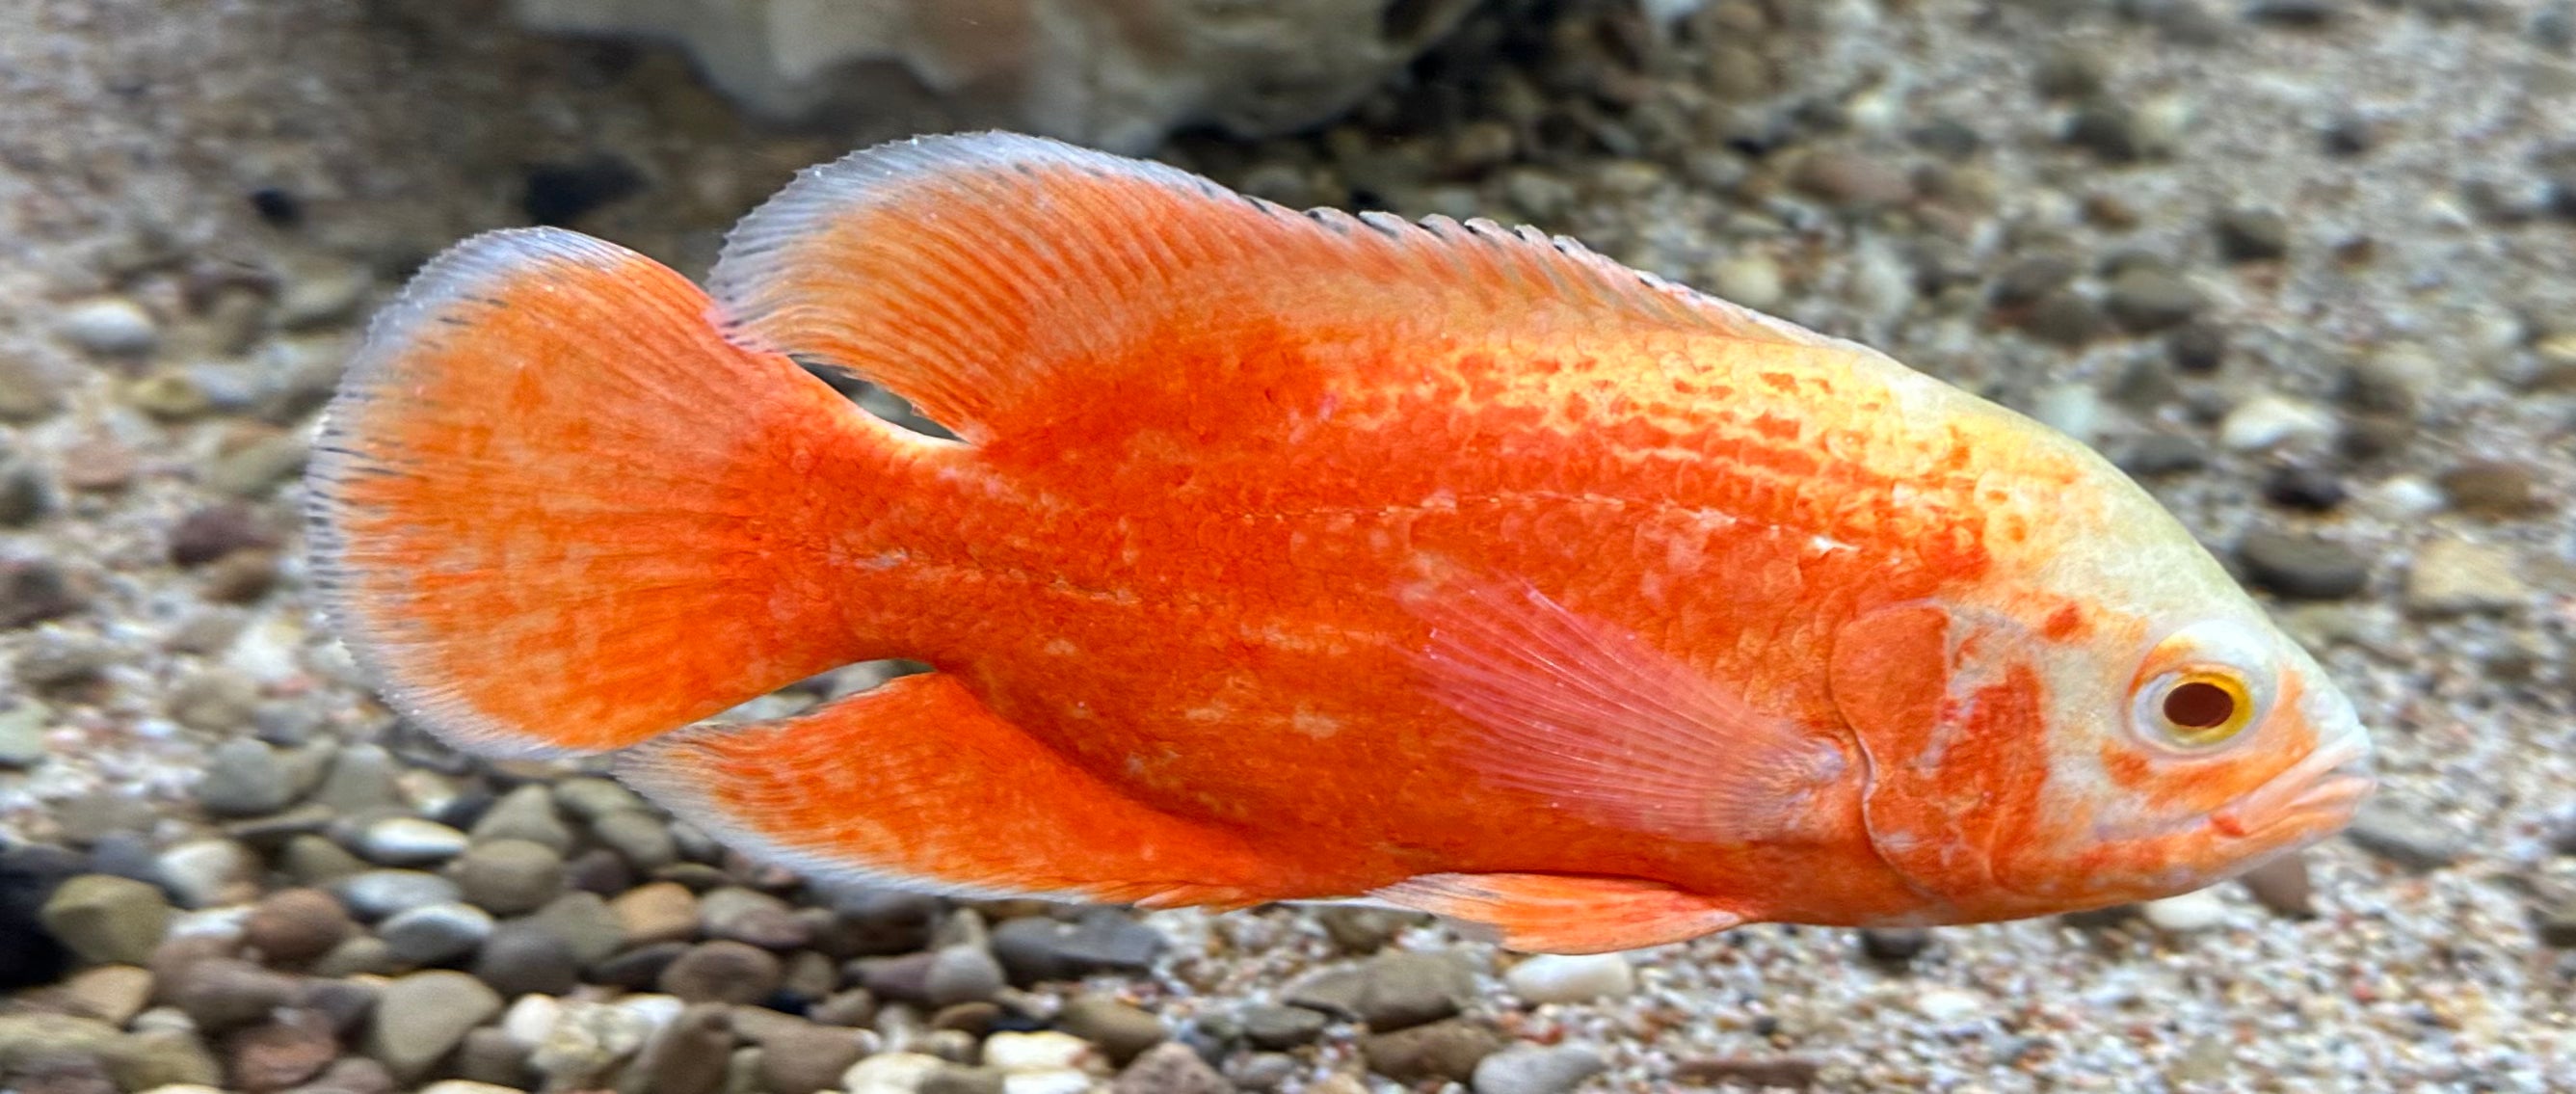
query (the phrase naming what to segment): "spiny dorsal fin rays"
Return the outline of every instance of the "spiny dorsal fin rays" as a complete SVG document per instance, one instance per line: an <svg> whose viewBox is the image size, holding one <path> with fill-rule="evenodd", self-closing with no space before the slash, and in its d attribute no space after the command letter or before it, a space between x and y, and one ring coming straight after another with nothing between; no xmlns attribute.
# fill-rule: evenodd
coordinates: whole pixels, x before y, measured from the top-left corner
<svg viewBox="0 0 2576 1094"><path fill-rule="evenodd" d="M1220 339L1250 314L1280 324L1337 324L1349 330L1432 322L1463 338L1564 319L1693 330L1719 336L1816 345L1839 343L1615 264L1562 237L1435 217L1416 225L1386 214L1294 213L1163 164L1123 159L1040 138L992 133L924 138L870 149L804 173L732 232L709 283L730 332L744 343L838 365L884 385L973 442L1051 414L1060 383L1116 382L1102 370L1179 367L1170 355L1134 351L1157 330L1181 329Z"/></svg>

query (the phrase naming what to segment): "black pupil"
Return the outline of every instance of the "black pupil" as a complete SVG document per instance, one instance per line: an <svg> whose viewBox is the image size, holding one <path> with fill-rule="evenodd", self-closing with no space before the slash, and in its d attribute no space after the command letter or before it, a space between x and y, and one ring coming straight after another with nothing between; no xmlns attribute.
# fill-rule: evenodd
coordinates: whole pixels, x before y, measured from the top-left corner
<svg viewBox="0 0 2576 1094"><path fill-rule="evenodd" d="M2169 692L2162 703L2166 719L2179 726L2192 729L2212 729L2226 724L2235 714L2236 700L2225 688L2207 682L2191 681L2178 685Z"/></svg>

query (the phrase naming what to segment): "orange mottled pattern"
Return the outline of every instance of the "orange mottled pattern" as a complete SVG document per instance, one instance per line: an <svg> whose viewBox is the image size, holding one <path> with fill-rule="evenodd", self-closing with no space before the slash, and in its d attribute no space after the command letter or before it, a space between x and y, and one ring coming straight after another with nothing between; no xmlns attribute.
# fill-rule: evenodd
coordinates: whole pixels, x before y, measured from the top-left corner
<svg viewBox="0 0 2576 1094"><path fill-rule="evenodd" d="M854 594L883 599L896 584L913 610L904 650L959 678L993 712L1136 802L1298 855L1297 895L1360 892L1424 872L1536 871L1637 876L1728 897L1767 916L1833 923L1890 913L1920 899L1886 870L1861 830L1857 781L1840 788L1815 843L1708 846L1661 841L1574 818L1472 776L1470 726L1426 697L1406 665L1427 635L1392 594L1436 574L1523 579L1578 611L1630 630L1756 705L1845 740L1824 673L1836 627L1864 610L1974 584L1992 564L1995 537L2023 540L2034 521L1991 483L2072 481L2050 454L1995 440L2004 423L1890 388L1891 366L1854 347L1779 336L1713 304L1617 310L1534 281L1505 253L1464 282L1432 276L1440 244L1314 224L1232 199L1106 177L1033 175L995 184L1045 188L1043 234L892 201L809 242L814 285L777 287L781 300L866 293L835 313L926 318L858 328L790 310L754 332L905 386L913 360L971 352L1001 393L924 381L906 392L975 442L929 460L936 473L882 522L822 549L846 558L898 550L902 559ZM1066 268L1065 241L1113 237L1138 221L1159 225L1160 264L1083 267L1079 283L1023 276ZM1116 308L1075 337L976 317L1029 315L1066 290ZM870 252L903 253L910 277L861 284ZM831 798L818 795L777 826L829 825ZM1313 248L1344 267L1332 281L1301 276ZM978 191L979 207L1012 209L1009 197ZM957 197L925 183L924 204Z"/></svg>

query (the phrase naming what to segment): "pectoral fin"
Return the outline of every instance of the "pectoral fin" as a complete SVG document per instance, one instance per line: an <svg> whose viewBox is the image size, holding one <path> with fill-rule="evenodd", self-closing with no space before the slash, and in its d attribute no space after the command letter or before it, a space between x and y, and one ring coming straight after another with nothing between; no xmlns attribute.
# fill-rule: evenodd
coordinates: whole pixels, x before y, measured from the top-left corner
<svg viewBox="0 0 2576 1094"><path fill-rule="evenodd" d="M1712 900L1656 883L1633 879L1526 873L1436 874L1415 877L1369 894L1378 900L1460 921L1498 933L1501 945L1520 951L1570 954L1612 952L1683 941L1743 924L1745 917Z"/></svg>

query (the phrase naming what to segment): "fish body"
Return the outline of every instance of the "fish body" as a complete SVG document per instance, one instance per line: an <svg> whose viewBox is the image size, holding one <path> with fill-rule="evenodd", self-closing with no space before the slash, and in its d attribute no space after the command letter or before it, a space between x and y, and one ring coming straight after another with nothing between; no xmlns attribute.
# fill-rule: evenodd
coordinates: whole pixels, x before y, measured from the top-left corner
<svg viewBox="0 0 2576 1094"><path fill-rule="evenodd" d="M687 820L803 870L958 893L1228 907L1275 900L1374 899L1488 925L1522 949L1617 950L1763 920L1860 925L1993 921L2190 890L2335 830L2368 787L2362 727L2323 674L2148 495L2080 444L1866 349L1696 294L1523 229L1283 210L1174 170L1022 137L986 134L892 144L807 173L733 233L705 291L635 253L557 230L482 236L431 266L378 324L332 409L312 481L328 611L398 708L469 748L619 752L620 774ZM689 724L818 671L889 656L935 667L777 723ZM796 362L848 369L908 399L957 439L913 435L855 409Z"/></svg>

